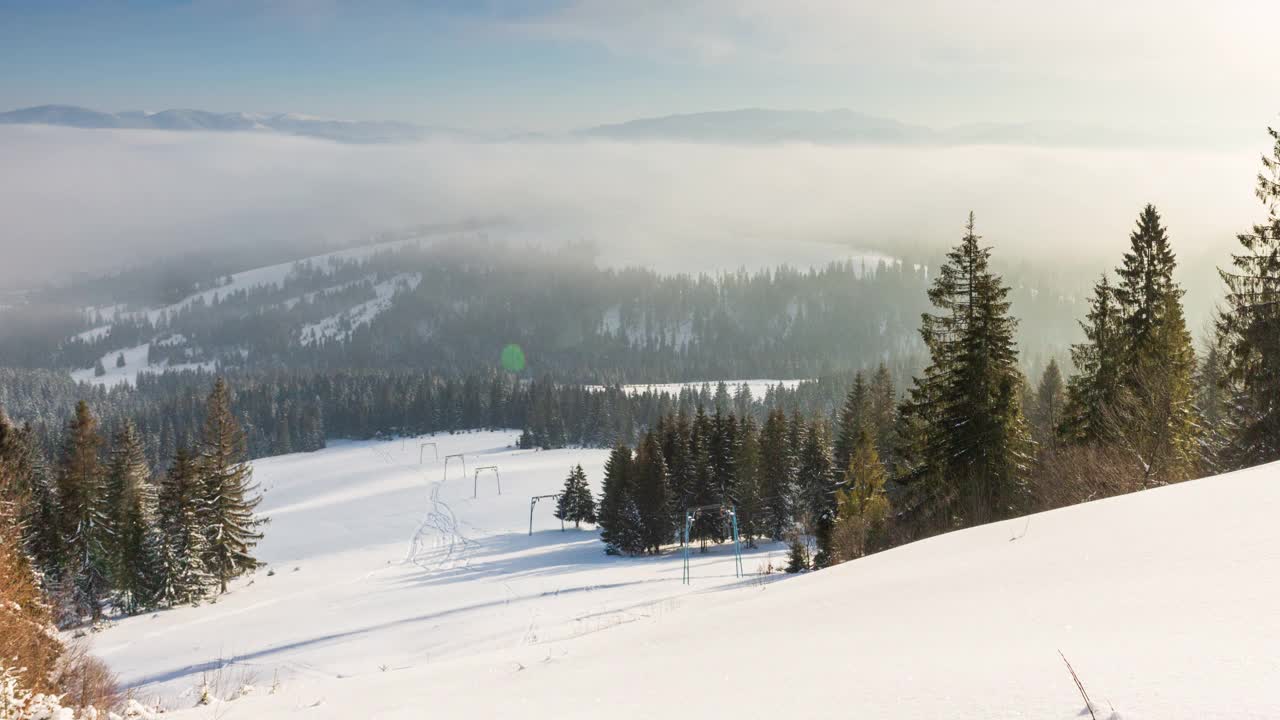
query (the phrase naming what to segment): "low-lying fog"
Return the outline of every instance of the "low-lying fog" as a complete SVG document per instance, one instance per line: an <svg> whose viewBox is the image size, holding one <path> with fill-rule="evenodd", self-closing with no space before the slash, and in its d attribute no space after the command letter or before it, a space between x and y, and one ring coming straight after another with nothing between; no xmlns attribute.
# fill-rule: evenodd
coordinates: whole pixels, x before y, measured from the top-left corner
<svg viewBox="0 0 1280 720"><path fill-rule="evenodd" d="M417 224L500 218L548 237L596 242L608 263L644 263L664 270L815 263L856 248L918 257L955 243L970 208L977 213L979 230L1006 261L1031 261L1050 272L1066 269L1097 272L1117 264L1141 205L1153 201L1164 215L1184 265L1205 268L1224 261L1235 233L1261 218L1253 187L1266 134L1259 132L1259 146L1236 151L1112 150L1014 146L934 148L789 145L747 147L687 144L547 141L478 143L444 140L417 145L346 145L270 134L84 130L37 126L0 127L0 214L4 219L0 286L14 287L134 264L140 259L220 243L235 247L284 239L346 244L365 234Z"/></svg>

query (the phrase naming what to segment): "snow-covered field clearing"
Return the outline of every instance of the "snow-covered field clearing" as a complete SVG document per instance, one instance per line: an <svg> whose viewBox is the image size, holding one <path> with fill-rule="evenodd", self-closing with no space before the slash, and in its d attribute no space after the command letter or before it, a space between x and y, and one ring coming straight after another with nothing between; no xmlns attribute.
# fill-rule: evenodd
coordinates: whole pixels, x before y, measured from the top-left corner
<svg viewBox="0 0 1280 720"><path fill-rule="evenodd" d="M602 451L523 452L506 449L513 432L436 437L442 454L466 451L468 466L499 464L504 496L482 474L479 500L457 469L441 488L436 526L456 518L457 536L440 535L420 566L402 562L442 468L430 459L419 469L415 442L345 443L319 453L261 461L256 475L269 490L263 508L274 517L261 551L277 574L262 572L215 605L129 619L97 636L96 649L141 695L190 693L202 671L223 658L231 685L246 671L256 676L257 691L233 702L175 713L184 718L652 718L657 717L1062 719L1090 717L1058 652L1070 659L1094 701L1097 718L1151 719L1280 718L1279 524L1280 466L1273 465L940 536L823 571L767 584L750 576L776 547L746 557L747 581L734 581L727 547L698 560L691 589L680 585L680 559L607 559L594 532L560 532L548 508L539 506L533 539L527 536L528 495L556 490L570 463L581 462L598 484ZM282 686L266 692L277 669Z"/></svg>
<svg viewBox="0 0 1280 720"><path fill-rule="evenodd" d="M530 496L558 492L572 464L581 463L597 492L607 450L514 450L517 432L482 432L401 440L335 443L324 451L256 461L255 478L266 492L260 510L271 518L258 557L270 564L213 604L130 618L95 636L94 648L141 700L160 698L168 707L191 707L203 676L222 666L222 684L239 686L248 678L265 694L278 672L281 698L289 707L346 694L328 684L373 675L409 677L519 648L557 654L559 642L678 611L689 595L734 585L755 587L758 566L770 560L780 566L784 552L776 544L743 553L747 578L736 579L730 544L693 557L693 584L682 585L682 559L677 553L659 558L607 558L595 528L561 531L550 500L538 503L533 514L534 536L528 536ZM239 699L219 710L219 717L262 717ZM464 452L467 476L456 458L449 460L449 480L442 482L445 456ZM476 499L476 468L498 465L503 495L493 472L480 472ZM432 447L421 448L421 442L437 442L439 462ZM420 528L423 534L414 558L414 539Z"/></svg>

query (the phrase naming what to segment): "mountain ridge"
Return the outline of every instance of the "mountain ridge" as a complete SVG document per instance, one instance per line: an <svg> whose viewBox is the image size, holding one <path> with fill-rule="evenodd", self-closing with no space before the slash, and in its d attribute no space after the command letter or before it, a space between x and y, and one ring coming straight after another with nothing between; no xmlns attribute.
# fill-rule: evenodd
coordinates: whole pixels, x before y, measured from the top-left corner
<svg viewBox="0 0 1280 720"><path fill-rule="evenodd" d="M1001 122L980 122L935 128L845 108L821 110L785 110L757 107L651 116L579 128L560 133L514 131L502 134L484 133L397 121L353 121L315 117L296 113L216 112L181 107L153 112L135 110L110 113L73 105L49 104L0 112L0 124L37 124L89 129L133 129L220 132L269 132L359 144L396 144L451 137L485 141L518 141L551 142L569 140L646 141L752 145L782 144L792 142L826 145L960 146L965 145L1143 146L1213 142L1213 138L1179 134L1154 135L1098 126Z"/></svg>

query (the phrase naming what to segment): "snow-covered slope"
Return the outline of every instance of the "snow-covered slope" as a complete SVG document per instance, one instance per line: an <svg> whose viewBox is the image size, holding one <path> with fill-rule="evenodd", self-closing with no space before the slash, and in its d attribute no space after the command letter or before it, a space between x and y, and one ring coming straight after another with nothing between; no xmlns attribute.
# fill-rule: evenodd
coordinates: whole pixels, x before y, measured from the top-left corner
<svg viewBox="0 0 1280 720"><path fill-rule="evenodd" d="M327 695L326 682L385 673L432 672L474 656L553 643L674 611L689 594L754 580L734 577L732 554L726 545L693 560L694 584L683 586L681 558L635 559L606 557L595 528L561 530L549 500L534 507L532 537L529 533L531 496L558 492L571 466L580 462L597 491L607 450L530 451L513 449L518 432L484 432L401 440L339 443L323 451L256 461L255 478L266 492L260 510L272 518L258 556L269 564L214 604L131 618L95 636L95 652L112 665L137 697L181 708L193 704L195 687L222 666L221 683L239 685L251 676L262 691L279 675L283 694L301 701L312 693ZM747 553L743 566L751 573L764 562L782 562L782 548L772 544ZM448 480L443 482L446 456L463 452L467 475L458 459L448 459ZM225 717L257 717L238 711Z"/></svg>
<svg viewBox="0 0 1280 720"><path fill-rule="evenodd" d="M99 340L109 332L114 322L145 318L153 323L197 304L211 304L239 293L261 288L282 287L292 272L302 264L328 274L343 263L365 260L379 253L414 246L421 246L439 239L438 234L422 233L406 238L375 243L303 258L293 261L255 268L227 276L223 284L188 296L170 305L127 312L116 306L85 309L111 321L78 334L76 338L87 341ZM78 369L70 373L75 381L108 386L136 382L138 373L190 369L213 369L215 363L147 364L149 342L135 347L110 350L99 359L108 373L96 377L92 367ZM397 290L415 288L422 278L417 274L405 273L374 285L375 299L357 304L342 313L318 323L301 326L297 331L304 337L340 337L339 324L344 318L351 328L370 321L390 306L392 297ZM349 286L352 282L335 282L328 290L339 290ZM116 367L117 358L123 352L126 366ZM284 304L291 307L301 298L293 298ZM306 295L311 298L323 291L315 291Z"/></svg>
<svg viewBox="0 0 1280 720"><path fill-rule="evenodd" d="M533 539L525 536L529 494L552 491L569 463L581 461L597 483L604 454L593 450L528 453L500 449L511 435L479 434L439 438L441 454L469 447L468 468L493 461L502 467L503 497L483 478L478 501L457 469L440 493L466 542L443 543L419 565L400 563L441 469L430 462L419 472L414 443L351 443L309 456L292 456L257 463L274 520L262 549L277 575L260 574L215 605L132 619L98 636L97 649L130 683L150 682L143 690L180 690L195 684L194 670L220 656L235 661L224 673L257 672L258 692L217 708L224 718L650 718L662 716L760 718L1089 718L1059 651L1071 661L1094 701L1098 718L1175 718L1280 718L1280 618L1275 611L1280 563L1280 527L1273 519L1280 492L1280 466L1269 466L949 534L784 582L734 581L723 548L699 561L691 593L680 584L678 559L615 559L602 556L594 532L557 532L547 510L539 508ZM750 576L772 551L763 549L745 563ZM285 675L274 695L264 690L277 668ZM204 708L173 714L175 718L210 717Z"/></svg>

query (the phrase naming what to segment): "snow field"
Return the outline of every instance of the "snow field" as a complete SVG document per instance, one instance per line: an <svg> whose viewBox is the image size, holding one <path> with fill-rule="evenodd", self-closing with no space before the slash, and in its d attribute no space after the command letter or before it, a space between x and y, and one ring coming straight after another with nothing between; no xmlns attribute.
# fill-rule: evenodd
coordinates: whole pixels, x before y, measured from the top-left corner
<svg viewBox="0 0 1280 720"><path fill-rule="evenodd" d="M549 501L535 507L533 536L528 535L530 496L558 492L572 464L582 464L597 493L607 450L514 450L518 432L501 431L364 442L339 442L322 451L256 461L255 477L265 492L260 511L272 518L257 556L269 564L212 604L125 619L95 637L95 649L139 698L173 707L192 707L201 678L210 674L249 679L261 689L279 676L282 692L304 701L309 692L327 696L326 682L418 669L431 673L474 656L520 648L550 649L555 643L676 611L690 594L728 586L748 586L761 562L782 563L784 552L777 545L745 553L746 579L735 578L730 545L693 558L693 585L681 585L682 560L677 553L658 558L617 558L605 556L595 528L561 530ZM493 473L481 472L475 499L475 468L497 464L504 493L499 497ZM447 481L442 473L446 454L465 453L467 474L451 459ZM438 443L439 462L428 447L419 466L420 442ZM219 709L232 711L248 698Z"/></svg>

